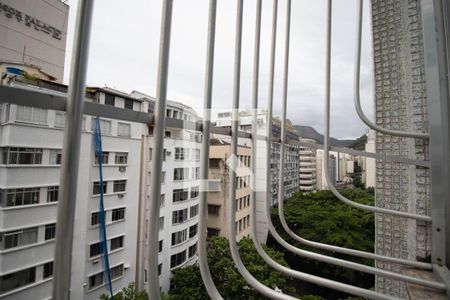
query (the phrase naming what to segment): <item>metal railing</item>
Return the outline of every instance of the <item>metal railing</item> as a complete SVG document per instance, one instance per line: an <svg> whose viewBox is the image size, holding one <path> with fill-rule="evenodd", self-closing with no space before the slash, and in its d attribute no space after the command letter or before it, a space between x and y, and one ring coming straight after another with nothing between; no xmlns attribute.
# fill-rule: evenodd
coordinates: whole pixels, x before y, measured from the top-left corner
<svg viewBox="0 0 450 300"><path fill-rule="evenodd" d="M256 125L250 133L239 132L239 105L243 1L237 0L237 10L232 125L231 129L211 127L211 109L217 0L209 0L209 10L203 122L196 123L166 118L165 113L169 59L171 23L173 0L163 0L163 5L157 90L155 114L136 112L84 101L85 77L93 1L80 0L78 6L71 74L67 99L61 95L39 92L24 88L0 87L0 101L55 110L67 111L61 178L61 197L58 203L58 221L55 251L55 273L53 281L53 299L70 299L71 257L72 249L77 177L80 146L81 120L82 114L87 114L154 125L154 161L152 165L152 184L148 231L148 288L151 299L161 299L158 281L158 220L160 204L160 173L162 158L164 127L187 128L203 132L201 164L200 171L201 175L199 235L199 262L201 274L208 293L212 299L223 299L212 280L207 261L206 252L207 190L208 181L209 137L212 132L231 136L230 184L229 241L233 259L239 272L254 289L273 299L294 299L264 285L255 279L244 266L238 252L235 240L236 230L234 223L236 205L234 200L236 193L236 156L239 137L252 138L252 184L256 185L255 171L257 142L265 142L267 146L267 178L270 177L271 142L280 142L280 170L284 169L286 138L286 116L288 99L289 42L290 34L291 0L287 0L281 132L281 137L279 141L272 138L273 99L278 15L278 0L273 0L267 137L258 137ZM280 175L278 196L281 224L287 233L296 241L315 248L434 271L440 281L425 280L300 249L286 242L277 232L272 223L270 212L271 195L267 192L266 207L266 216L270 232L280 245L297 255L340 266L402 281L446 291L450 297L450 276L448 270L450 254L450 223L448 219L450 207L447 200L450 194L450 186L447 182L450 174L449 100L448 74L449 34L448 30L449 6L445 0L421 0L423 25L428 106L430 117L430 134L395 131L389 130L372 123L361 110L359 96L359 78L362 20L362 0L358 1L355 77L354 87L356 111L364 123L383 134L430 140L430 162L361 151L330 147L330 83L332 16L332 0L327 0L327 24L325 106L325 137L323 146L325 166L329 164L329 150L356 154L377 159L421 166L431 169L432 216L420 215L359 204L348 199L338 192L326 171L325 176L333 194L340 200L353 207L375 213L392 215L432 223L432 263L427 263L402 259L309 241L295 234L288 226L284 217L284 183ZM298 279L359 296L375 299L396 299L387 295L290 269L275 262L265 252L256 236L256 193L253 189L251 199L251 235L257 251L266 263L276 270ZM257 0L256 13L252 104L254 125L257 119L259 88L259 71L262 0ZM321 149L321 145L298 142L296 144ZM272 189L267 179L267 190Z"/></svg>

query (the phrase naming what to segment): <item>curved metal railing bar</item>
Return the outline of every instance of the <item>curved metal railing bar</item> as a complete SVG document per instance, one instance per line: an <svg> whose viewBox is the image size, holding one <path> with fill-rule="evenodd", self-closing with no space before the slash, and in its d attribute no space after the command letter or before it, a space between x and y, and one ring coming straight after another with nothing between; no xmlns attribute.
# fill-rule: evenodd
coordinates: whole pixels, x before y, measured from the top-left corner
<svg viewBox="0 0 450 300"><path fill-rule="evenodd" d="M200 175L201 183L199 205L199 220L198 224L199 228L198 233L198 257L201 276L207 292L211 299L216 300L221 300L223 299L213 281L210 271L207 258L206 242L207 232L207 221L208 215L207 210L208 180L209 158L210 141L211 115L212 91L213 82L214 60L215 38L216 22L217 0L210 0L209 5L208 31L207 42L205 81L204 107L203 120L203 137L201 149Z"/></svg>
<svg viewBox="0 0 450 300"><path fill-rule="evenodd" d="M253 288L265 296L274 299L296 299L296 298L277 292L266 286L261 283L251 275L244 265L238 251L236 241L236 228L235 224L236 208L236 185L237 151L238 143L239 109L240 78L241 58L242 27L243 9L243 0L237 0L236 36L235 49L234 83L233 92L232 120L231 123L232 128L231 143L231 155L229 160L230 168L229 167L230 180L229 201L231 206L228 212L228 220L229 242L232 258L238 271ZM257 44L259 44L259 37L261 13L261 0L257 0L256 34ZM258 48L256 44L254 49ZM290 5L290 0L287 1ZM259 50L254 53L259 52Z"/></svg>
<svg viewBox="0 0 450 300"><path fill-rule="evenodd" d="M251 205L251 233L253 242L258 253L267 264L278 271L295 278L351 294L374 299L398 299L390 296L379 294L373 291L349 285L301 272L282 266L273 260L266 253L257 239L256 224L256 191L252 188ZM276 44L277 18L278 0L274 0L273 5L272 30L270 62L269 90L267 118L267 139L266 158L267 162L266 177L266 190L270 192L271 184L269 180L271 171L269 167L271 154L272 130L273 100ZM253 175L252 178L252 187L256 187L255 169L256 163L256 153L258 136L256 126L252 126L252 161L251 166ZM271 199L271 194L266 192L266 211L270 229L278 236L273 227L270 219ZM253 124L257 124L255 119L257 115L257 97L253 97ZM259 62L255 58L255 64Z"/></svg>
<svg viewBox="0 0 450 300"><path fill-rule="evenodd" d="M359 0L357 3L357 39L355 55L354 84L354 103L355 109L360 119L369 127L384 134L393 136L414 138L429 139L429 133L410 132L395 130L388 129L381 127L369 120L363 111L360 102L360 74L361 46L362 21L363 7L363 0Z"/></svg>
<svg viewBox="0 0 450 300"><path fill-rule="evenodd" d="M288 250L298 255L312 259L352 269L359 271L412 283L440 289L446 289L444 284L432 281L426 281L417 278L379 269L365 265L344 260L296 248L297 247L291 245L281 238L276 231L269 216L270 216L269 211L267 211L269 222L269 226L274 237L280 244ZM286 53L284 74L282 111L281 128L280 160L278 198L278 204L283 207L284 193L284 189L283 172L285 164L285 150L286 128L285 128L287 109L287 93L288 71L288 57L289 53L287 49ZM327 16L327 32L326 81L326 97L329 97L330 91L329 87L330 77L331 39L331 0L328 1Z"/></svg>
<svg viewBox="0 0 450 300"><path fill-rule="evenodd" d="M82 118L84 103L85 87L91 26L94 1L84 0L78 2L76 18L75 32L71 65L69 88L67 105L66 127L64 131L63 153L62 158L60 184L60 198L57 207L57 219L54 262L55 266L55 270L53 278L53 285L52 298L57 299L66 300L70 299L70 291L73 242L73 234L75 222L75 214L77 195L77 190L80 149Z"/></svg>
<svg viewBox="0 0 450 300"><path fill-rule="evenodd" d="M326 65L326 80L325 103L324 145L324 162L325 170L328 170L329 162L329 148L330 131L329 133L330 125L330 81L331 51L331 3L328 2L329 7L328 8L330 19L326 21L330 24L328 26L326 52L327 50ZM377 207L357 203L345 197L339 193L331 180L328 172L324 172L326 181L333 194L341 201L353 207L363 210L376 213L383 213L422 221L431 222L431 216L420 215Z"/></svg>
<svg viewBox="0 0 450 300"><path fill-rule="evenodd" d="M165 115L167 95L167 87L169 63L170 37L173 0L163 0L161 27L157 85L156 98L157 99L154 114L154 147L151 171L151 195L149 203L148 220L148 247L147 260L148 258L147 269L149 298L153 300L157 300L161 299L159 284L158 267L158 245L159 225L158 227L160 208L161 176L163 153L165 122Z"/></svg>

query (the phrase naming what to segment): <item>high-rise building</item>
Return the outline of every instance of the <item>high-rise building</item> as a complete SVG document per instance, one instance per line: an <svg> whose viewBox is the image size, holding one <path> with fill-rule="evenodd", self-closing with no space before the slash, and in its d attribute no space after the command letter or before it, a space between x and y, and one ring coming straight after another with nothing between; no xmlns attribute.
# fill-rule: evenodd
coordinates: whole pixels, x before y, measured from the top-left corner
<svg viewBox="0 0 450 300"><path fill-rule="evenodd" d="M422 2L417 0L404 1L400 0L373 0L371 4L374 63L375 119L376 124L384 128L411 132L428 132L428 117L425 68L425 59L422 24ZM389 209L405 211L421 215L430 215L430 169L416 166L380 160L376 160L375 206ZM431 223L412 220L386 214L377 214L375 218L375 251L379 254L411 260L428 260L431 254ZM391 155L420 160L429 160L428 141L421 139L403 138L377 133L375 139L376 152ZM405 284L399 281L377 276L376 281L376 291L402 298L408 297ZM375 266L397 272L402 272L400 265L377 261Z"/></svg>
<svg viewBox="0 0 450 300"><path fill-rule="evenodd" d="M36 68L62 83L63 78L66 47L67 29L69 9L68 5L60 0L40 0L28 1L0 0L0 61L4 63L18 63Z"/></svg>
<svg viewBox="0 0 450 300"><path fill-rule="evenodd" d="M268 230L266 215L266 202L267 194L270 193L270 204L272 207L278 204L279 179L281 175L284 182L284 198L290 197L296 192L300 191L300 162L299 158L300 148L298 144L299 138L298 134L293 130L286 130L286 139L288 143L285 148L285 168L282 174L280 175L279 165L280 161L280 146L281 128L278 121L275 118L271 129L272 133L273 141L271 145L271 157L267 158L267 141L262 139L258 139L256 149L256 164L255 168L256 184L255 188L256 194L256 201L257 211L256 215L257 229L257 237L261 242L265 242L267 238ZM257 132L258 136L267 136L268 113L264 110L257 111ZM243 111L239 113L240 122L239 131L251 132L253 124L253 117L251 112ZM231 128L231 112L224 112L219 114L215 126ZM239 144L245 146L251 146L251 141L244 138L239 138ZM270 159L269 167L266 163L267 159ZM269 185L271 190L267 190ZM267 175L268 170L270 175Z"/></svg>
<svg viewBox="0 0 450 300"><path fill-rule="evenodd" d="M300 148L300 190L307 192L315 191L317 187L316 184L317 180L316 169L316 151L308 147L302 146ZM300 141L307 143L316 143L316 141L312 139L301 138Z"/></svg>
<svg viewBox="0 0 450 300"><path fill-rule="evenodd" d="M98 299L101 294L106 292L104 269L102 262L103 253L99 235L99 193L103 190L105 206L108 252L114 292L137 280L141 285L145 280L146 246L146 208L149 201L151 175L148 171L151 163L152 128L143 124L110 119L100 119L103 149L102 158L95 156L93 134L94 117L84 116L82 134L77 195L76 218L78 222L74 234L74 242L72 288L73 297L77 299ZM60 167L65 114L61 112L1 103L0 116L1 155L0 170L0 221L0 266L1 286L0 295L12 299L45 299L51 296L55 229ZM162 291L168 291L170 284L171 270L196 261L197 242L200 144L201 134L187 130L167 128L166 132L161 200L160 229L160 273ZM136 92L131 95L107 88L88 88L85 100L134 111L153 112L154 100ZM16 75L13 82L16 87L24 86L40 91L65 94L67 86L42 79L35 82L37 86L32 85L33 81ZM193 110L171 100L167 107L167 117L177 119L195 121L199 119ZM104 182L100 187L98 163L101 158L103 164Z"/></svg>
<svg viewBox="0 0 450 300"><path fill-rule="evenodd" d="M231 153L231 146L228 142L218 139L211 139L209 166L209 179L220 181L220 189L217 191L209 191L208 196L208 236L223 236L228 238L228 215L231 208L229 201L229 195L230 187L229 183L230 169L228 163ZM251 148L244 146L238 146L237 155L237 167L236 172L237 176L236 197L236 214L235 218L236 234L236 241L244 237L250 235L250 194L251 196L250 182L251 168L250 170L251 156Z"/></svg>

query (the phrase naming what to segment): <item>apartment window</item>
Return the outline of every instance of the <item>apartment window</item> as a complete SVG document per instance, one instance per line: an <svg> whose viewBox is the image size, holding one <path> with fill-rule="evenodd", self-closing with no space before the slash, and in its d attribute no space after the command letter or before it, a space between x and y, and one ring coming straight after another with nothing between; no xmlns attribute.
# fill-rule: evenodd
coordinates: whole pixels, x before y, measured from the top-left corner
<svg viewBox="0 0 450 300"><path fill-rule="evenodd" d="M220 207L220 205L214 205L208 204L208 214L217 215L219 215Z"/></svg>
<svg viewBox="0 0 450 300"><path fill-rule="evenodd" d="M166 149L163 149L163 161L166 161L167 151Z"/></svg>
<svg viewBox="0 0 450 300"><path fill-rule="evenodd" d="M93 226L99 224L99 212L93 212L91 215L91 226Z"/></svg>
<svg viewBox="0 0 450 300"><path fill-rule="evenodd" d="M198 167L194 167L192 170L192 177L190 177L194 180L198 180L200 177L200 168Z"/></svg>
<svg viewBox="0 0 450 300"><path fill-rule="evenodd" d="M115 164L127 164L128 153L126 152L116 152L115 155Z"/></svg>
<svg viewBox="0 0 450 300"><path fill-rule="evenodd" d="M219 229L211 228L208 227L207 230L207 235L208 237L219 236L220 232L220 230Z"/></svg>
<svg viewBox="0 0 450 300"><path fill-rule="evenodd" d="M55 239L56 233L56 224L54 223L52 224L45 225L45 240L48 240Z"/></svg>
<svg viewBox="0 0 450 300"><path fill-rule="evenodd" d="M171 257L171 262L170 267L173 268L180 265L185 262L186 258L186 250L185 250L181 252L173 255Z"/></svg>
<svg viewBox="0 0 450 300"><path fill-rule="evenodd" d="M42 160L43 148L24 148L12 147L10 148L3 148L3 157L2 162L5 164L23 165L27 165L42 164Z"/></svg>
<svg viewBox="0 0 450 300"><path fill-rule="evenodd" d="M184 201L188 199L188 189L174 189L173 192L173 200L174 204L176 202Z"/></svg>
<svg viewBox="0 0 450 300"><path fill-rule="evenodd" d="M200 149L193 149L193 160L199 161L200 159Z"/></svg>
<svg viewBox="0 0 450 300"><path fill-rule="evenodd" d="M153 149L151 148L149 148L149 161L152 161L153 151Z"/></svg>
<svg viewBox="0 0 450 300"><path fill-rule="evenodd" d="M54 127L57 128L64 128L65 124L65 114L61 112L56 112L55 115L55 120Z"/></svg>
<svg viewBox="0 0 450 300"><path fill-rule="evenodd" d="M177 224L182 223L187 220L187 209L183 209L181 210L173 211L172 214L172 224Z"/></svg>
<svg viewBox="0 0 450 300"><path fill-rule="evenodd" d="M7 274L0 277L0 293L5 293L24 286L34 283L36 279L36 267L33 267L13 273Z"/></svg>
<svg viewBox="0 0 450 300"><path fill-rule="evenodd" d="M119 208L117 209L113 209L112 212L112 219L113 223L115 221L124 220L125 218L125 208Z"/></svg>
<svg viewBox="0 0 450 300"><path fill-rule="evenodd" d="M165 183L166 173L164 170L161 175L161 184Z"/></svg>
<svg viewBox="0 0 450 300"><path fill-rule="evenodd" d="M124 108L127 109L133 110L133 102L134 102L133 100L125 99L125 101Z"/></svg>
<svg viewBox="0 0 450 300"><path fill-rule="evenodd" d="M160 197L160 207L164 207L165 203L165 194L162 194Z"/></svg>
<svg viewBox="0 0 450 300"><path fill-rule="evenodd" d="M60 165L62 160L62 152L61 150L51 149L50 151L49 164L54 165Z"/></svg>
<svg viewBox="0 0 450 300"><path fill-rule="evenodd" d="M190 218L192 218L198 215L198 203L197 205L191 206L190 209Z"/></svg>
<svg viewBox="0 0 450 300"><path fill-rule="evenodd" d="M174 110L173 113L173 117L174 119L178 119L179 117L179 112Z"/></svg>
<svg viewBox="0 0 450 300"><path fill-rule="evenodd" d="M121 237L112 238L110 241L110 251L116 250L117 249L123 248L124 242L124 236L119 236Z"/></svg>
<svg viewBox="0 0 450 300"><path fill-rule="evenodd" d="M126 188L126 180L115 180L113 183L113 191L114 193L121 192L125 192Z"/></svg>
<svg viewBox="0 0 450 300"><path fill-rule="evenodd" d="M173 246L177 245L185 241L186 241L187 237L187 229L185 229L174 233L172 233L171 244Z"/></svg>
<svg viewBox="0 0 450 300"><path fill-rule="evenodd" d="M109 152L102 152L101 155L101 162L104 166L105 165L109 163ZM99 153L95 152L95 160L94 164L97 165L99 164L99 159L98 154Z"/></svg>
<svg viewBox="0 0 450 300"><path fill-rule="evenodd" d="M56 202L58 201L59 191L59 186L51 186L47 188L47 202Z"/></svg>
<svg viewBox="0 0 450 300"><path fill-rule="evenodd" d="M53 262L48 262L43 265L43 278L45 279L53 276Z"/></svg>
<svg viewBox="0 0 450 300"><path fill-rule="evenodd" d="M163 248L163 240L160 240L158 246L158 253L162 252Z"/></svg>
<svg viewBox="0 0 450 300"><path fill-rule="evenodd" d="M172 116L172 110L171 109L167 109L166 112L166 117L171 118Z"/></svg>
<svg viewBox="0 0 450 300"><path fill-rule="evenodd" d="M110 269L111 277L111 279L114 279L119 277L123 275L123 264L116 266Z"/></svg>
<svg viewBox="0 0 450 300"><path fill-rule="evenodd" d="M1 237L0 241L2 241L1 245L2 250L4 250L23 246L36 243L37 241L38 227L29 228L25 229L1 233L0 236Z"/></svg>
<svg viewBox="0 0 450 300"><path fill-rule="evenodd" d="M198 230L198 224L196 224L189 227L189 238L191 238L195 236L197 234Z"/></svg>
<svg viewBox="0 0 450 300"><path fill-rule="evenodd" d="M159 230L163 230L164 228L164 217L159 217Z"/></svg>
<svg viewBox="0 0 450 300"><path fill-rule="evenodd" d="M105 104L108 105L115 106L115 96L110 94L105 93Z"/></svg>
<svg viewBox="0 0 450 300"><path fill-rule="evenodd" d="M102 190L105 195L107 191L107 182L105 181L104 180L102 188L100 185L100 182L94 182L93 185L93 195L97 195L100 194L100 190L101 192Z"/></svg>
<svg viewBox="0 0 450 300"><path fill-rule="evenodd" d="M0 203L2 207L22 206L26 205L37 204L39 203L39 198L40 188L20 188L16 189L0 190L0 198L1 202Z"/></svg>
<svg viewBox="0 0 450 300"><path fill-rule="evenodd" d="M118 127L117 134L118 136L129 137L131 136L131 125L126 123L118 123Z"/></svg>
<svg viewBox="0 0 450 300"><path fill-rule="evenodd" d="M194 186L196 187L192 187L190 193L190 197L191 199L196 198L199 196L199 186Z"/></svg>
<svg viewBox="0 0 450 300"><path fill-rule="evenodd" d="M100 130L101 134L105 134L110 135L111 133L111 122L110 120L106 120L100 119ZM92 129L92 131L95 131L96 124L96 120L94 119L93 118L91 123Z"/></svg>
<svg viewBox="0 0 450 300"><path fill-rule="evenodd" d="M89 289L93 289L93 288L101 286L103 283L103 272L99 272L101 273L98 273L89 277Z"/></svg>
<svg viewBox="0 0 450 300"><path fill-rule="evenodd" d="M221 159L210 159L209 162L209 168L213 168L216 169L220 168L220 163Z"/></svg>
<svg viewBox="0 0 450 300"><path fill-rule="evenodd" d="M190 258L194 256L197 252L197 243L195 243L195 244L189 247L188 250L188 257Z"/></svg>
<svg viewBox="0 0 450 300"><path fill-rule="evenodd" d="M23 122L45 125L47 122L47 110L39 108L37 108L26 106L17 106L17 108L16 121Z"/></svg>
<svg viewBox="0 0 450 300"><path fill-rule="evenodd" d="M169 131L165 131L165 138L171 138L171 132Z"/></svg>
<svg viewBox="0 0 450 300"><path fill-rule="evenodd" d="M96 242L98 243L91 244L90 247L90 258L98 256L103 253L102 248L102 243L100 242Z"/></svg>
<svg viewBox="0 0 450 300"><path fill-rule="evenodd" d="M175 149L175 160L184 160L188 158L189 154L189 149L177 147Z"/></svg>
<svg viewBox="0 0 450 300"><path fill-rule="evenodd" d="M176 181L180 180L184 180L188 179L189 169L187 168L175 168L174 171L174 180Z"/></svg>
<svg viewBox="0 0 450 300"><path fill-rule="evenodd" d="M158 266L158 276L160 276L162 271L162 264L161 262Z"/></svg>

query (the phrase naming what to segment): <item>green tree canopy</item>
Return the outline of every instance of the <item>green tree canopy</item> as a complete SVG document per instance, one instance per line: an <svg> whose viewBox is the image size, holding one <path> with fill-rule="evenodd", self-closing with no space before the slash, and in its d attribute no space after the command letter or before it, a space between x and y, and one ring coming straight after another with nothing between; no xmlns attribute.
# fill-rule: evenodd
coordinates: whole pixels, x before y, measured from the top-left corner
<svg viewBox="0 0 450 300"><path fill-rule="evenodd" d="M214 237L208 240L208 260L211 273L214 281L221 295L226 299L266 299L247 284L243 277L238 272L232 259L227 238L219 237ZM291 293L296 290L288 286L289 278L280 273L275 271L268 266L257 253L252 241L248 238L244 238L238 243L239 251L244 264L252 275L266 285L272 288L279 288L285 293ZM169 299L174 300L188 300L209 299L203 284L198 266L191 266L175 270L172 280L173 287L169 293ZM269 256L282 265L288 266L283 257L282 253L271 248L263 246Z"/></svg>
<svg viewBox="0 0 450 300"><path fill-rule="evenodd" d="M298 193L289 199L285 201L285 218L290 228L298 235L309 240L369 252L374 252L374 219L373 214L352 207L342 202L333 195L331 191L320 191L313 193ZM308 259L301 258L283 250L290 265L295 269L299 268L327 278L339 280L366 288L370 288L373 284L373 276L368 274ZM373 265L373 261L366 259L334 253L305 246L295 241L286 234L279 221L279 210L274 208L272 219L279 233L288 241L298 247L303 249L369 265ZM361 189L346 189L339 191L346 197L361 204L373 205L373 194L369 191Z"/></svg>

